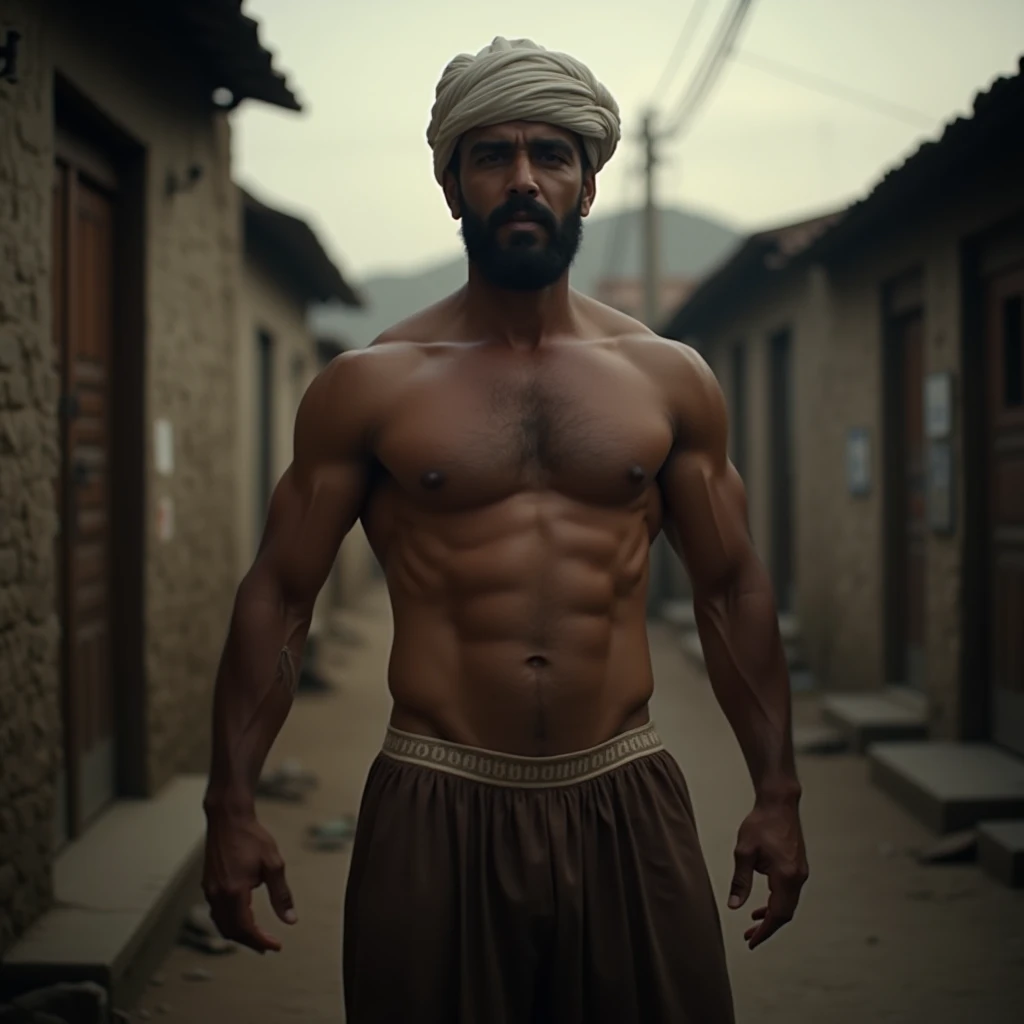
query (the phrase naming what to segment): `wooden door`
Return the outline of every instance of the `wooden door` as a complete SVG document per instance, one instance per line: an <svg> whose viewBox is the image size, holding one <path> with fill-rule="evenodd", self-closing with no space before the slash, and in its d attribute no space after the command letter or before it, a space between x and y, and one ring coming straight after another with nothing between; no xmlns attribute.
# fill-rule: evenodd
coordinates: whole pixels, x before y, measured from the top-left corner
<svg viewBox="0 0 1024 1024"><path fill-rule="evenodd" d="M989 632L989 658L992 699L992 732L994 741L1024 755L1024 325L1024 266L990 280L987 299L987 360L989 371L989 534L990 625Z"/></svg>
<svg viewBox="0 0 1024 1024"><path fill-rule="evenodd" d="M63 153L57 160L54 196L54 331L61 372L61 415L62 471L59 485L61 517L60 541L61 613L63 644L63 699L66 776L64 782L68 835L75 836L115 795L114 713L111 662L111 442L110 415L114 318L114 212L111 170L91 157L88 168Z"/></svg>
<svg viewBox="0 0 1024 1024"><path fill-rule="evenodd" d="M923 316L917 313L902 321L899 331L902 354L903 414L903 528L905 532L904 552L906 587L906 606L903 675L900 681L918 689L924 686L925 660L927 504L925 462L925 440L923 395L924 383Z"/></svg>
<svg viewBox="0 0 1024 1024"><path fill-rule="evenodd" d="M924 383L923 343L923 316L919 308L900 315L892 315L888 323L885 368L886 439L884 452L886 487L886 682L896 685L924 686L926 609L925 602L927 520L923 391Z"/></svg>
<svg viewBox="0 0 1024 1024"><path fill-rule="evenodd" d="M771 511L771 569L779 610L785 612L792 611L795 603L793 516L794 510L794 457L791 341L789 331L781 331L770 339L770 385Z"/></svg>
<svg viewBox="0 0 1024 1024"><path fill-rule="evenodd" d="M274 475L274 461L276 421L274 395L274 371L275 349L273 336L265 330L258 330L255 337L256 351L256 484L255 507L256 515L255 534L258 546L263 533L275 482Z"/></svg>

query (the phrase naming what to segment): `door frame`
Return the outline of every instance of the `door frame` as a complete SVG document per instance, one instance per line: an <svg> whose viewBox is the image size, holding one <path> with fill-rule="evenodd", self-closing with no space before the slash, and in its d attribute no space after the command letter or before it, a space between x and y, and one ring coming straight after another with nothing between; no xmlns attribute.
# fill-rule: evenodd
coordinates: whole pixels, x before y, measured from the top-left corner
<svg viewBox="0 0 1024 1024"><path fill-rule="evenodd" d="M896 436L902 437L905 430L903 352L896 342L902 322L914 315L924 317L923 270L914 268L882 284L881 309L882 450L883 580L883 648L885 684L909 683L902 668L906 657L907 613L905 602L898 596L905 591L901 581L906 574L907 516L902 503L896 502L894 496L904 488L906 471L904 446L891 443Z"/></svg>
<svg viewBox="0 0 1024 1024"><path fill-rule="evenodd" d="M145 665L145 380L146 358L145 310L145 150L105 118L67 79L57 74L54 84L54 163L60 160L103 185L111 169L116 175L114 249L115 296L109 394L110 436L110 670L114 708L115 798L149 796L147 707ZM69 791L67 835L72 842L81 832L73 793ZM68 637L61 632L61 693L65 701L68 664ZM74 770L69 756L75 754L68 729L63 738L66 774ZM58 409L58 426L62 461L65 457L63 428ZM63 597L57 611L64 621ZM61 522L67 523L65 508L61 508Z"/></svg>
<svg viewBox="0 0 1024 1024"><path fill-rule="evenodd" d="M775 590L778 607L781 612L796 612L798 603L797 528L797 499L796 488L797 460L795 429L796 402L795 387L795 333L791 325L781 325L769 332L766 339L769 490L769 529L770 573ZM780 421L780 409L776 354L782 340L785 344L785 378L782 385L785 390L784 420ZM784 538L781 510L784 503L788 514ZM779 579L784 568L788 579ZM784 464L786 473L779 472Z"/></svg>
<svg viewBox="0 0 1024 1024"><path fill-rule="evenodd" d="M963 411L963 473L964 528L962 552L961 653L959 686L960 720L958 724L962 740L985 741L993 737L990 643L989 629L992 616L989 536L990 520L989 412L988 401L991 369L988 358L987 310L987 286L989 278L1024 263L1024 210L965 242L961 248L961 285L963 298L961 348Z"/></svg>

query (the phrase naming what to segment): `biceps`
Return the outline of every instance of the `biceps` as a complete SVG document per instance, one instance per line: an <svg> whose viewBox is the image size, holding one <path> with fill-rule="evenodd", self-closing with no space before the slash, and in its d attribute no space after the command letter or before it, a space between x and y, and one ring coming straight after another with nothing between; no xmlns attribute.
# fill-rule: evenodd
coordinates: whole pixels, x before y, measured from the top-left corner
<svg viewBox="0 0 1024 1024"><path fill-rule="evenodd" d="M314 602L328 575L342 541L359 516L366 491L367 474L364 465L352 463L333 467L306 479L293 464L276 487L271 501L264 533L254 569L269 574L287 603L303 606Z"/></svg>
<svg viewBox="0 0 1024 1024"><path fill-rule="evenodd" d="M717 466L708 457L680 456L666 470L662 483L667 517L667 535L685 563L696 590L720 589L731 584L753 556L748 524L745 489L737 472L728 460Z"/></svg>

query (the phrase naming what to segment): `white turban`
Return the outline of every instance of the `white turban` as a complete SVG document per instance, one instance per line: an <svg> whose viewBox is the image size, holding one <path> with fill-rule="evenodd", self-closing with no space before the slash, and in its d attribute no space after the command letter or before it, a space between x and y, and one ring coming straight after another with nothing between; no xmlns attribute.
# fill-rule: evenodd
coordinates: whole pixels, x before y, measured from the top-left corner
<svg viewBox="0 0 1024 1024"><path fill-rule="evenodd" d="M592 168L598 172L613 155L621 135L619 109L613 97L586 66L571 56L546 49L526 39L507 40L499 36L475 56L460 53L447 65L437 86L427 140L433 151L435 177L440 184L461 136L472 129L510 121L532 121L548 123L579 135Z"/></svg>

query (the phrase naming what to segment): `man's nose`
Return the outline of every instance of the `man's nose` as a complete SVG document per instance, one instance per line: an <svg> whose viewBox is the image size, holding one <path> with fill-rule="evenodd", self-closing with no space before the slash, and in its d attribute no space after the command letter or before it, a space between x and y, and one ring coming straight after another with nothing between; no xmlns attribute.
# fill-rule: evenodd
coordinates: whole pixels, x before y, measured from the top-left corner
<svg viewBox="0 0 1024 1024"><path fill-rule="evenodd" d="M521 195L536 197L539 190L533 172L533 167L528 152L518 152L513 162L511 176L508 186L508 195Z"/></svg>

